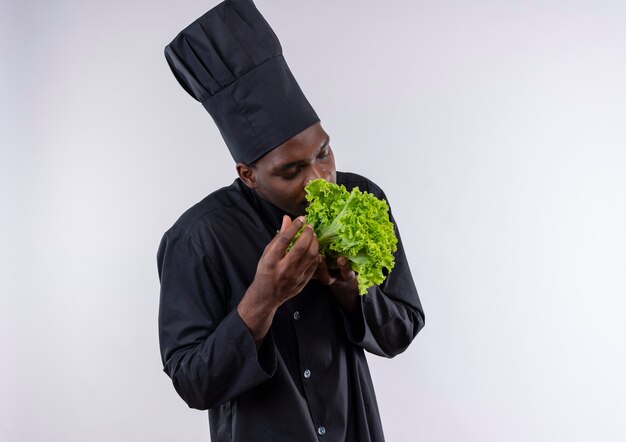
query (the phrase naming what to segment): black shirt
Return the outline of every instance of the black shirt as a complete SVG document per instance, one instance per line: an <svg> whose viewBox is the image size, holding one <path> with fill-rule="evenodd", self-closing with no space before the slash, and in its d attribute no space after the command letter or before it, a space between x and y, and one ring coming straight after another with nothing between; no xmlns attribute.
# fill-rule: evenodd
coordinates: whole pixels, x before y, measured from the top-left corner
<svg viewBox="0 0 626 442"><path fill-rule="evenodd" d="M161 287L159 333L164 370L172 379L175 389L190 407L209 410L211 441L240 441L305 441L383 441L384 437L375 395L364 351L391 358L405 350L424 324L424 315L399 236L394 268L380 287L371 287L366 295L359 297L361 314L351 316L342 310L326 287L313 280L296 296L279 307L258 353L251 335L235 309L254 278L257 264L265 247L280 228L283 212L261 198L238 179L232 184L213 193L184 213L162 239L157 256ZM349 190L356 186L381 198L385 195L373 182L354 174L337 172L337 181Z"/></svg>

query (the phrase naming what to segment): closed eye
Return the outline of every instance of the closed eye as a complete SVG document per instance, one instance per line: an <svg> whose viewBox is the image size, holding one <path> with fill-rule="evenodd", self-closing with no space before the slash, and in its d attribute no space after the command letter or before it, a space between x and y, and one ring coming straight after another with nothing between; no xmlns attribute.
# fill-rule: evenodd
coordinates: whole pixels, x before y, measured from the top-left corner
<svg viewBox="0 0 626 442"><path fill-rule="evenodd" d="M286 180L290 180L293 179L298 176L302 169L303 168L299 166L295 168L294 168L293 172L282 174L281 177Z"/></svg>
<svg viewBox="0 0 626 442"><path fill-rule="evenodd" d="M318 155L318 158L322 159L328 157L330 153L330 150L328 145L323 148Z"/></svg>

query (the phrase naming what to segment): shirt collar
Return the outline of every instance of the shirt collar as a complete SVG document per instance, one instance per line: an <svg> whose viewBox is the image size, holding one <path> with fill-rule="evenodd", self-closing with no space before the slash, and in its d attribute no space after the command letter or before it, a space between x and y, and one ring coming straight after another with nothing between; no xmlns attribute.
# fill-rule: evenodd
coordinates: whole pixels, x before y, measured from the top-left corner
<svg viewBox="0 0 626 442"><path fill-rule="evenodd" d="M285 214L290 215L281 209L259 196L255 190L248 188L238 177L236 182L244 195L254 209L258 214L266 226L273 231L279 230L282 223L282 218Z"/></svg>

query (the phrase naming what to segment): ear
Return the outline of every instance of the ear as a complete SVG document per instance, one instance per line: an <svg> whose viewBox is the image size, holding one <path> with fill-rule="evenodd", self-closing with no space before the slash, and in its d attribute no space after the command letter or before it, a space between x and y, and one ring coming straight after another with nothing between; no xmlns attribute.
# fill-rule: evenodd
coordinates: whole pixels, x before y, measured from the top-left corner
<svg viewBox="0 0 626 442"><path fill-rule="evenodd" d="M251 189L257 188L257 181L254 167L240 162L236 163L236 169L239 176L242 181L245 185Z"/></svg>

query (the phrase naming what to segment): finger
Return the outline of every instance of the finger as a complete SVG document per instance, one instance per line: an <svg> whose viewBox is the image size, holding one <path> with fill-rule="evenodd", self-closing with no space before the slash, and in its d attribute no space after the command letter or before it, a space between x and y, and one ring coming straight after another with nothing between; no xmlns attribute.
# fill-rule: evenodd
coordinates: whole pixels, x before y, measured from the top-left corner
<svg viewBox="0 0 626 442"><path fill-rule="evenodd" d="M292 294L290 297L292 297L300 293L313 277L316 271L318 263L315 260L313 263L304 269L304 271L299 271L299 276L297 285L294 286Z"/></svg>
<svg viewBox="0 0 626 442"><path fill-rule="evenodd" d="M319 280L323 285L329 285L335 282L335 278L331 276L325 261L322 257L321 261L317 267L315 274L314 273L314 278Z"/></svg>
<svg viewBox="0 0 626 442"><path fill-rule="evenodd" d="M277 236L283 232L289 225L295 221L296 220L292 221L291 218L287 215L283 215L280 229L276 231L276 236ZM265 248L265 250L264 254L268 254L275 246L276 241L276 237L271 241L269 242Z"/></svg>
<svg viewBox="0 0 626 442"><path fill-rule="evenodd" d="M284 215L283 217L281 226L279 232L283 232L286 227L291 223L291 219L288 215Z"/></svg>
<svg viewBox="0 0 626 442"><path fill-rule="evenodd" d="M289 266L295 266L303 259L307 259L306 265L308 266L310 259L317 259L317 242L311 225L306 225L302 232L302 233L298 239L294 244L286 256L286 261ZM311 252L312 242L315 250Z"/></svg>
<svg viewBox="0 0 626 442"><path fill-rule="evenodd" d="M337 259L337 263L339 268L340 279L344 281L351 280L356 276L355 273L352 269L349 262L346 258L342 256Z"/></svg>
<svg viewBox="0 0 626 442"><path fill-rule="evenodd" d="M310 265L314 267L314 273L317 266L324 260L319 253L319 243L314 231L313 227L309 225L306 227L310 227L312 236L309 246L306 252L302 257L299 263L300 266L305 265Z"/></svg>
<svg viewBox="0 0 626 442"><path fill-rule="evenodd" d="M318 261L314 261L310 266L304 270L303 274L305 282L302 286L303 287L311 280L313 276L316 271L318 265Z"/></svg>
<svg viewBox="0 0 626 442"><path fill-rule="evenodd" d="M319 253L319 243L317 237L313 228L313 226L309 225L311 229L312 238L307 252L306 256L311 262L316 264L316 268L321 261L321 257Z"/></svg>
<svg viewBox="0 0 626 442"><path fill-rule="evenodd" d="M305 223L305 218L301 216L290 222L285 219L287 218L283 218L283 225L281 229L269 244L267 250L268 259L279 260L285 255L287 248L296 234Z"/></svg>

